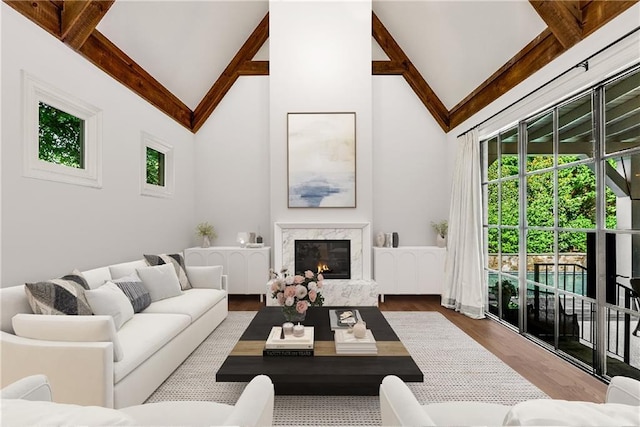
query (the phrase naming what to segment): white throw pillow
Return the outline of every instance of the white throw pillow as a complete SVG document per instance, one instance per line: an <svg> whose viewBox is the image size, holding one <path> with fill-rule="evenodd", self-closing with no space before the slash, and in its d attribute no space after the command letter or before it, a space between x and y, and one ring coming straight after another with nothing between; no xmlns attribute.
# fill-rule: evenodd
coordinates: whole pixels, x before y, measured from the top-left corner
<svg viewBox="0 0 640 427"><path fill-rule="evenodd" d="M187 274L192 287L197 288L206 288L221 289L223 267L218 265L219 266L187 266L186 269Z"/></svg>
<svg viewBox="0 0 640 427"><path fill-rule="evenodd" d="M122 290L115 284L108 280L106 283L97 289L85 291L85 295L94 314L97 315L109 315L113 317L116 329L119 330L121 326L133 317L134 313L132 304Z"/></svg>
<svg viewBox="0 0 640 427"><path fill-rule="evenodd" d="M15 335L26 338L51 341L72 342L113 342L114 361L120 361L123 357L123 350L117 335L112 317L99 315L81 316L69 315L65 316L53 315L41 315L20 313L11 318Z"/></svg>
<svg viewBox="0 0 640 427"><path fill-rule="evenodd" d="M153 266L136 269L138 274L144 286L149 292L152 302L158 301L164 299L181 295L181 287L174 266L170 264Z"/></svg>

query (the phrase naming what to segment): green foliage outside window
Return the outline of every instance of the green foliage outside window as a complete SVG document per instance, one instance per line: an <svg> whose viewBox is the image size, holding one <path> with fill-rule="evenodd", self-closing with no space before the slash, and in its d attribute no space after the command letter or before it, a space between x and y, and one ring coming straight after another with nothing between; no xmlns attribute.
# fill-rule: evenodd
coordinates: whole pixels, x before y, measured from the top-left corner
<svg viewBox="0 0 640 427"><path fill-rule="evenodd" d="M164 174L165 164L165 154L153 149L149 147L146 147L146 183L154 185L161 186L165 186L165 178Z"/></svg>
<svg viewBox="0 0 640 427"><path fill-rule="evenodd" d="M596 194L595 175L588 165L581 165L558 170L558 224L564 228L594 229L596 214ZM553 171L527 176L527 216L528 224L543 227L554 227L554 222ZM488 187L488 225L498 224L498 209L501 208L500 225L517 225L519 212L517 180L502 180L501 185L501 203L498 203L498 185L490 183ZM498 234L494 232L489 233L488 249L489 253L497 253L500 248L502 253L515 253L519 252L517 236L509 230L503 230L499 249ZM552 253L553 243L553 233L529 229L527 241L527 253ZM559 233L558 248L559 253L578 252L586 252L586 233ZM616 227L616 195L607 187L606 194L607 228ZM553 167L553 158L540 156L527 158L527 170L538 170ZM502 176L508 176L513 168L517 168L517 159L513 156L504 156L502 160ZM559 156L559 164L567 164L578 160L577 156ZM498 161L489 166L488 176L495 175L498 167Z"/></svg>
<svg viewBox="0 0 640 427"><path fill-rule="evenodd" d="M39 102L39 159L44 161L80 169L84 169L84 120L42 102Z"/></svg>

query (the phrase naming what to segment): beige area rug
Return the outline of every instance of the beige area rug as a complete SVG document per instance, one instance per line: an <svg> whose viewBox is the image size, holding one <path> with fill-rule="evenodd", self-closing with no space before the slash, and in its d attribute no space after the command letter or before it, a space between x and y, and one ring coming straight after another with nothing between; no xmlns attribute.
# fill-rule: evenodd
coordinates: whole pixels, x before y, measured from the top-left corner
<svg viewBox="0 0 640 427"><path fill-rule="evenodd" d="M424 374L424 383L409 383L410 388L421 403L466 400L500 403L509 405L529 399L548 398L546 394L525 379L437 312L382 312ZM206 400L234 404L246 383L216 383L215 374L256 312L229 312L229 316L154 393L147 402L171 400ZM378 396L275 396L274 425L325 425L329 426L352 425L381 425Z"/></svg>

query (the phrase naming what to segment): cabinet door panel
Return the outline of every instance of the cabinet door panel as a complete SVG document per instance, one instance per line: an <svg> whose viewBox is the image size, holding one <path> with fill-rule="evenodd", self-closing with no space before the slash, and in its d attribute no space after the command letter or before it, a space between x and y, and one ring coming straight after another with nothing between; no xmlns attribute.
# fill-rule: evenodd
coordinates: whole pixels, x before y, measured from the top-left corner
<svg viewBox="0 0 640 427"><path fill-rule="evenodd" d="M185 253L185 265L194 266L207 266L207 256L204 251L194 250L186 250Z"/></svg>
<svg viewBox="0 0 640 427"><path fill-rule="evenodd" d="M441 293L444 280L444 258L446 254L443 250L435 250L433 251L426 251L421 255L420 280L420 292L426 294L435 294L440 295Z"/></svg>
<svg viewBox="0 0 640 427"><path fill-rule="evenodd" d="M374 278L378 285L380 294L392 294L396 293L396 261L394 253L390 251L375 249L374 270Z"/></svg>
<svg viewBox="0 0 640 427"><path fill-rule="evenodd" d="M224 251L208 251L207 256L206 265L212 266L217 265L223 265L223 274L227 274L226 269L227 269L226 254Z"/></svg>
<svg viewBox="0 0 640 427"><path fill-rule="evenodd" d="M414 251L400 251L398 257L398 278L397 293L402 294L417 294L419 289L418 282L418 254Z"/></svg>
<svg viewBox="0 0 640 427"><path fill-rule="evenodd" d="M265 294L266 284L269 278L269 259L267 251L256 251L254 252L250 252L247 256L247 270L248 274L247 283L247 293L252 294Z"/></svg>
<svg viewBox="0 0 640 427"><path fill-rule="evenodd" d="M230 251L227 255L229 294L247 294L247 264L245 254L241 252Z"/></svg>

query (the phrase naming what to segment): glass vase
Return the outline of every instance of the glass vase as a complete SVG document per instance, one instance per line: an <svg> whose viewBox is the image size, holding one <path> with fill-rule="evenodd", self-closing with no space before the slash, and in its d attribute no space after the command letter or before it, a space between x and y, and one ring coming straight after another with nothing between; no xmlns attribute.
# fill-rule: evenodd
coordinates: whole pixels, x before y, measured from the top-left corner
<svg viewBox="0 0 640 427"><path fill-rule="evenodd" d="M285 321L295 323L304 321L306 317L306 312L302 313L297 312L295 306L283 306L282 311Z"/></svg>

